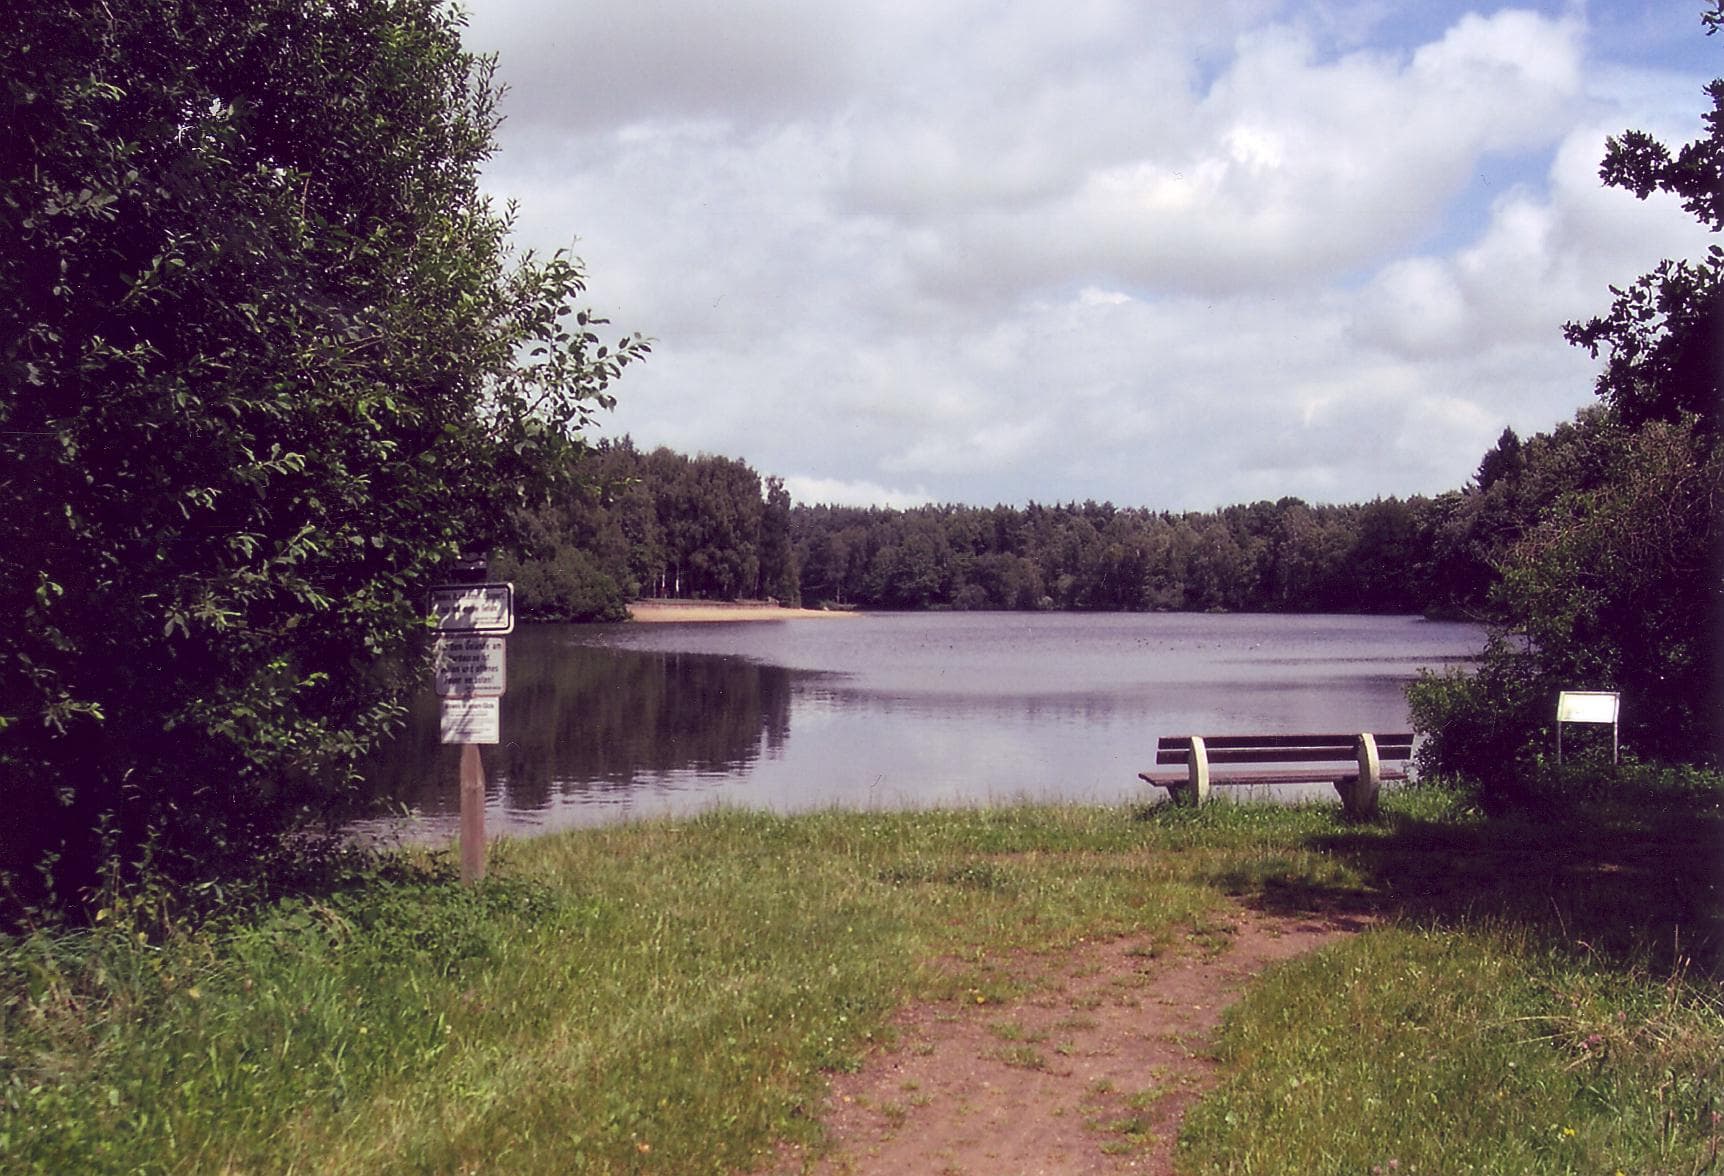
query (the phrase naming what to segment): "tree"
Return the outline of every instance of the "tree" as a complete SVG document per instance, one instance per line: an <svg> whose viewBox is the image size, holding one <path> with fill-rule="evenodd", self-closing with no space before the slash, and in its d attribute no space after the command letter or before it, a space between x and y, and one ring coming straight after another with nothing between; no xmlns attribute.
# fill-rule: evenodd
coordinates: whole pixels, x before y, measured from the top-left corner
<svg viewBox="0 0 1724 1176"><path fill-rule="evenodd" d="M1502 479L1518 477L1524 463L1520 438L1511 427L1505 427L1495 447L1486 453L1480 464L1475 480L1479 492L1485 492Z"/></svg>
<svg viewBox="0 0 1724 1176"><path fill-rule="evenodd" d="M0 23L0 332L0 781L10 802L0 868L58 886L62 901L112 852L130 860L148 843L159 864L202 870L311 812L350 782L357 758L393 728L424 637L424 587L457 552L506 542L510 513L556 475L619 370L646 351L638 337L601 344L595 319L575 308L584 277L571 259L511 256L508 213L494 210L477 185L497 124L492 62L461 49L458 21L436 0L137 0L130 4L25 2Z"/></svg>
<svg viewBox="0 0 1724 1176"><path fill-rule="evenodd" d="M1624 693L1624 740L1645 755L1688 760L1724 759L1724 576L1724 467L1716 437L1724 363L1724 251L1713 245L1702 261L1666 260L1626 289L1613 287L1614 300L1607 314L1564 328L1569 341L1608 357L1595 387L1605 406L1518 452L1516 466L1487 485L1481 465L1480 498L1514 504L1515 536L1506 546L1496 598L1506 617L1475 678L1424 679L1410 693L1416 723L1435 734L1428 763L1497 777L1496 785L1512 789L1546 739L1558 688L1614 689ZM1724 78L1708 85L1707 137L1672 153L1645 133L1631 131L1609 140L1600 178L1644 198L1656 190L1672 193L1714 233L1724 227ZM1724 0L1715 0L1703 18L1709 36L1724 19Z"/></svg>
<svg viewBox="0 0 1724 1176"><path fill-rule="evenodd" d="M772 596L791 606L800 605L800 588L791 539L792 499L781 478L772 475L765 480L765 505L761 516L759 549L762 589L759 595Z"/></svg>
<svg viewBox="0 0 1724 1176"><path fill-rule="evenodd" d="M1667 260L1625 289L1612 287L1615 299L1607 314L1564 327L1568 339L1597 356L1602 349L1609 353L1606 365L1596 389L1631 428L1650 420L1675 421L1690 414L1704 433L1716 430L1724 383L1724 249L1713 245L1702 261ZM1712 107L1702 116L1708 134L1674 153L1647 133L1632 130L1609 139L1599 175L1607 185L1628 190L1643 200L1656 191L1672 194L1714 234L1724 228L1724 79L1715 79L1705 88ZM1708 37L1724 22L1724 0L1715 0L1703 19Z"/></svg>

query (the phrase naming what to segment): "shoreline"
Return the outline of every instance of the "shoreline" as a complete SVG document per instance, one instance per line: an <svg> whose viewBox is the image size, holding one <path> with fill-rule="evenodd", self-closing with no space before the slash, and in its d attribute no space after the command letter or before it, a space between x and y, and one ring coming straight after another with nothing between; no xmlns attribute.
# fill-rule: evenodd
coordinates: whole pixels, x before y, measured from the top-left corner
<svg viewBox="0 0 1724 1176"><path fill-rule="evenodd" d="M627 607L632 621L640 623L691 623L783 621L788 620L853 618L861 614L851 611L810 609L781 606L764 602L687 601L654 599L632 602Z"/></svg>

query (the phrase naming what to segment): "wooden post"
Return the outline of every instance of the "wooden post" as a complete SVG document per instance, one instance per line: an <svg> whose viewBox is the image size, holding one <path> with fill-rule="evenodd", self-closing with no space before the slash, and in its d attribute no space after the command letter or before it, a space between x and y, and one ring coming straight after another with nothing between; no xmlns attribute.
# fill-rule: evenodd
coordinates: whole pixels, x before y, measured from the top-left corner
<svg viewBox="0 0 1724 1176"><path fill-rule="evenodd" d="M482 761L479 745L465 742L462 746L460 766L460 873L462 883L473 884L483 879L485 871L485 825L484 818L485 788Z"/></svg>

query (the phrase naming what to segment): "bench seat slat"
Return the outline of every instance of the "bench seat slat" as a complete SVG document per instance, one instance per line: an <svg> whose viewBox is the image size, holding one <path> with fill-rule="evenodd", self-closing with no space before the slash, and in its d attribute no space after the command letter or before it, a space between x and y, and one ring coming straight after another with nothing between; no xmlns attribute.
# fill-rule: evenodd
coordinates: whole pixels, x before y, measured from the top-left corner
<svg viewBox="0 0 1724 1176"><path fill-rule="evenodd" d="M1287 769L1211 776L1210 787L1241 785L1288 783L1349 783L1357 779L1357 772L1325 773L1321 769L1307 770ZM1189 782L1186 773L1139 772L1139 777L1147 783L1163 787L1183 787ZM1381 781L1401 781L1407 779L1407 773L1401 770L1383 769L1380 774Z"/></svg>
<svg viewBox="0 0 1724 1176"><path fill-rule="evenodd" d="M1357 735L1273 735L1269 736L1226 736L1204 737L1208 760L1214 764L1241 763L1284 763L1351 760L1355 754ZM1157 743L1157 765L1172 765L1188 763L1191 737L1162 737ZM1384 759L1409 759L1413 740L1412 734L1395 733L1375 736L1379 758Z"/></svg>
<svg viewBox="0 0 1724 1176"><path fill-rule="evenodd" d="M1208 750L1207 757L1211 764L1332 762L1349 762L1355 760L1356 752L1354 746L1350 744L1344 748L1329 748L1230 749ZM1379 743L1377 747L1379 760L1400 760L1410 758L1411 746ZM1182 749L1175 751L1159 751L1155 761L1159 766L1188 764L1189 749Z"/></svg>
<svg viewBox="0 0 1724 1176"><path fill-rule="evenodd" d="M1358 733L1329 733L1323 734L1219 735L1203 737L1207 748L1211 751L1222 749L1271 747L1352 746ZM1158 750L1190 750L1190 736L1163 736L1158 741ZM1380 746L1387 743L1410 744L1414 738L1412 733L1399 732L1395 733L1380 733L1373 735Z"/></svg>
<svg viewBox="0 0 1724 1176"><path fill-rule="evenodd" d="M1248 763L1352 762L1356 756L1354 744L1350 742L1344 747L1292 747L1257 749L1208 749L1207 758L1211 764ZM1188 762L1189 748L1175 751L1157 752L1156 764L1184 764Z"/></svg>

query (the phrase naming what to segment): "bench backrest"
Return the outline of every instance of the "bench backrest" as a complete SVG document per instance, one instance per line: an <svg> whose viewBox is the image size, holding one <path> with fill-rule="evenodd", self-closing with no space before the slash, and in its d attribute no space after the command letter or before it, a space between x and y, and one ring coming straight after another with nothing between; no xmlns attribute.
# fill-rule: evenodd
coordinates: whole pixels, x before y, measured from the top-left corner
<svg viewBox="0 0 1724 1176"><path fill-rule="evenodd" d="M1216 764L1239 763L1281 763L1340 762L1353 760L1356 756L1357 734L1294 734L1202 736L1209 762ZM1379 760L1390 761L1410 759L1413 733L1374 734ZM1187 764L1190 751L1190 736L1168 736L1158 740L1156 763L1160 765Z"/></svg>

